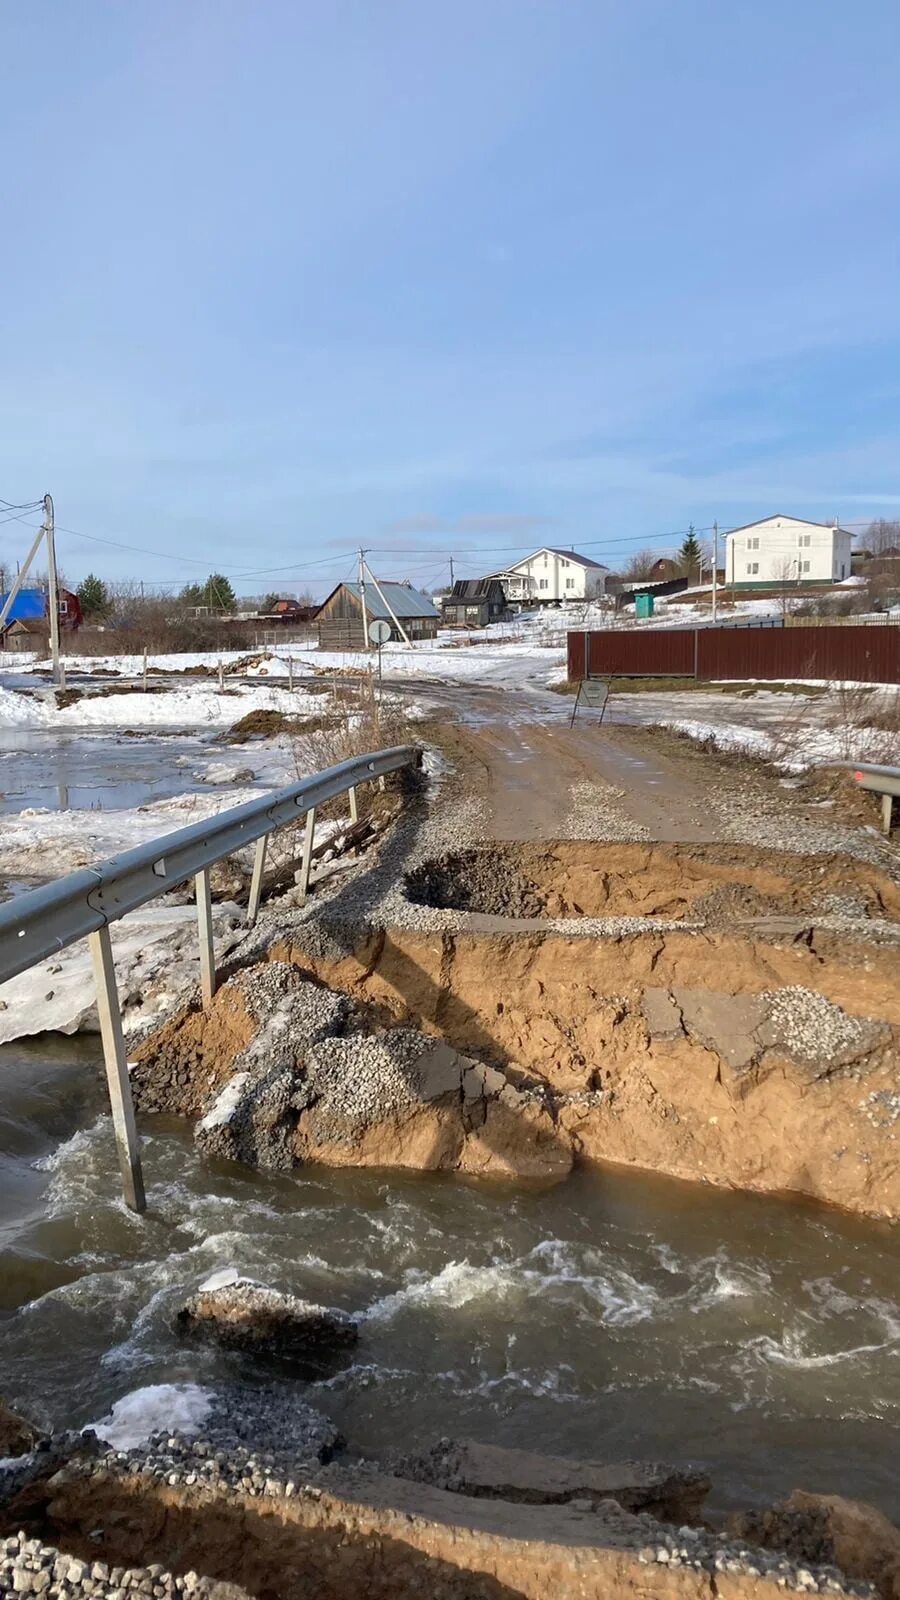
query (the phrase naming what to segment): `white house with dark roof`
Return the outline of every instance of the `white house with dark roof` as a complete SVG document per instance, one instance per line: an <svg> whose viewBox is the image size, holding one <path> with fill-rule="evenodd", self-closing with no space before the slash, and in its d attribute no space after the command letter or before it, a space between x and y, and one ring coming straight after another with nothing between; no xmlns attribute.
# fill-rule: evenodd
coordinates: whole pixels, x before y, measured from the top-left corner
<svg viewBox="0 0 900 1600"><path fill-rule="evenodd" d="M751 587L786 583L838 583L850 576L852 535L837 524L823 524L784 515L774 515L733 530L726 534L726 584L736 587Z"/></svg>
<svg viewBox="0 0 900 1600"><path fill-rule="evenodd" d="M541 604L554 604L569 600L583 600L604 593L609 569L601 564L570 549L543 547L528 557L491 576L500 580L508 600Z"/></svg>

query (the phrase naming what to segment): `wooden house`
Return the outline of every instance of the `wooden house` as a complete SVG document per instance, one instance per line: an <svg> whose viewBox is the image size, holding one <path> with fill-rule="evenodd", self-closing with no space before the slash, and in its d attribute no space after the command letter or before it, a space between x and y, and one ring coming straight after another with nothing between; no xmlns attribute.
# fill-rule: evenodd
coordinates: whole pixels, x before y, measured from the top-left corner
<svg viewBox="0 0 900 1600"><path fill-rule="evenodd" d="M442 620L446 626L484 627L489 623L502 620L510 614L503 585L497 577L456 580L451 592L442 600Z"/></svg>
<svg viewBox="0 0 900 1600"><path fill-rule="evenodd" d="M397 626L397 618L411 641L436 638L440 616L429 598L405 583L379 580L379 587L369 580L365 584L365 608L369 623L378 620L387 622L391 628L390 641L403 641ZM321 605L315 616L320 648L334 651L361 650L365 648L365 634L360 586L357 582L345 582L338 585Z"/></svg>

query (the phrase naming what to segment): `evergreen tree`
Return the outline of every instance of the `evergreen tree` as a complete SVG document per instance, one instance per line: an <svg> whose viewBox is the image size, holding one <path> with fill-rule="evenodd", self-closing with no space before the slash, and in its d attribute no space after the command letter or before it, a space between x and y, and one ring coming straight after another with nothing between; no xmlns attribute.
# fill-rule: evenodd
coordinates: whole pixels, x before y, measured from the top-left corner
<svg viewBox="0 0 900 1600"><path fill-rule="evenodd" d="M260 603L260 613L263 615L271 615L274 611L281 597L277 592L273 592L266 595Z"/></svg>
<svg viewBox="0 0 900 1600"><path fill-rule="evenodd" d="M702 552L700 544L691 525L688 534L679 550L678 557L683 573L690 578L699 572L701 562Z"/></svg>
<svg viewBox="0 0 900 1600"><path fill-rule="evenodd" d="M83 615L88 620L101 620L107 616L112 608L107 585L98 577L91 572L78 587L77 594Z"/></svg>
<svg viewBox="0 0 900 1600"><path fill-rule="evenodd" d="M185 585L179 596L181 603L192 608L206 608L211 611L232 612L236 609L236 598L230 580L218 573L211 573L203 584L193 583Z"/></svg>
<svg viewBox="0 0 900 1600"><path fill-rule="evenodd" d="M231 582L227 577L217 573L211 573L204 586L206 597L205 602L211 611L232 612L236 610L237 601Z"/></svg>

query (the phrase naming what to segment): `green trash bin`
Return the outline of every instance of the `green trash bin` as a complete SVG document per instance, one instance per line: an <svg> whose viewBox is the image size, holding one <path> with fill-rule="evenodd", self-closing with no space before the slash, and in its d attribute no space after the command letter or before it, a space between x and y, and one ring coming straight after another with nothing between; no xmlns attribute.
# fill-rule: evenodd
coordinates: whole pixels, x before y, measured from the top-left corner
<svg viewBox="0 0 900 1600"><path fill-rule="evenodd" d="M635 614L638 619L646 619L652 617L654 613L654 597L652 593L638 593L635 598Z"/></svg>

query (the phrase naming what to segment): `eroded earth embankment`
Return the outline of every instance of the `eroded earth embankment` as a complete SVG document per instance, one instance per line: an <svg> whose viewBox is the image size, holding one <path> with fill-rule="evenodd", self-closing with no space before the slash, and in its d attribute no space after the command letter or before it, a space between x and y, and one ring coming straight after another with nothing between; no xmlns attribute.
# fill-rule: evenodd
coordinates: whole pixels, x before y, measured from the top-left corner
<svg viewBox="0 0 900 1600"><path fill-rule="evenodd" d="M425 862L409 873L404 893L413 915L384 924L322 915L271 928L255 960L223 985L206 1014L192 1001L139 1046L133 1079L138 1106L195 1117L198 1141L211 1152L272 1167L305 1163L410 1167L549 1179L564 1178L575 1158L625 1163L684 1178L750 1189L799 1193L873 1216L900 1216L898 1049L900 1038L900 890L888 874L865 860L752 851L736 846L609 845L571 842L472 849Z"/></svg>

